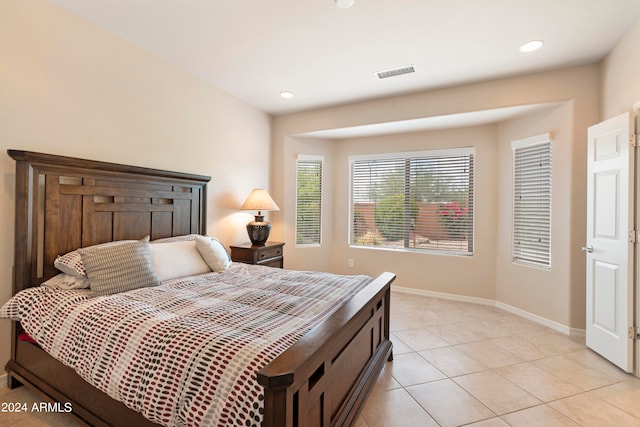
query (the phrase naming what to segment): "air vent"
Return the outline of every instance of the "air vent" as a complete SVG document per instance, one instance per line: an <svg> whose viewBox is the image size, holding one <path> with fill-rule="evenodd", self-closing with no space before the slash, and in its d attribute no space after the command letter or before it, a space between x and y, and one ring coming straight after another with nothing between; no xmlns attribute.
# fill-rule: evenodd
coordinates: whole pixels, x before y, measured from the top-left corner
<svg viewBox="0 0 640 427"><path fill-rule="evenodd" d="M398 76L400 75L407 74L415 72L415 67L412 65L408 66L406 66L394 69L376 72L377 75L379 79L381 79Z"/></svg>

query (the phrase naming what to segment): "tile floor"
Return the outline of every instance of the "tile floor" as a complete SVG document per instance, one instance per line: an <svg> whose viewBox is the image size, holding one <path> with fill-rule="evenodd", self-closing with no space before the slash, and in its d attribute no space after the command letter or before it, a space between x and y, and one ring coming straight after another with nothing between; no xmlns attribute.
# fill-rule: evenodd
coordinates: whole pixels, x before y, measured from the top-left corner
<svg viewBox="0 0 640 427"><path fill-rule="evenodd" d="M445 426L471 425L480 427L519 426L640 426L640 379L626 374L585 347L584 343L499 309L479 305L394 293L392 297L391 333L394 346L394 361L387 364L357 423L356 427Z"/></svg>
<svg viewBox="0 0 640 427"><path fill-rule="evenodd" d="M481 427L520 426L640 426L640 379L624 373L585 347L583 343L496 308L404 294L393 292L392 297L392 338L394 345L394 361L387 364L355 427L415 427L471 425ZM38 413L18 414L0 413L0 426L45 426L74 427L79 424L65 414ZM0 387L0 402L40 402L37 396L21 387L11 391Z"/></svg>

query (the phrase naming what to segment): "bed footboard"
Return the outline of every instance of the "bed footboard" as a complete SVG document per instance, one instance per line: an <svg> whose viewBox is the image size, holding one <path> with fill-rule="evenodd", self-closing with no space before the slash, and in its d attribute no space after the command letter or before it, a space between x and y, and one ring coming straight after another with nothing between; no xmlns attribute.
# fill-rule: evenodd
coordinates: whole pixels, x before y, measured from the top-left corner
<svg viewBox="0 0 640 427"><path fill-rule="evenodd" d="M259 372L258 381L265 389L265 412L264 427L350 426L354 422L385 363L392 355L392 345L389 339L389 309L390 285L396 276L391 273L383 273L345 305Z"/></svg>

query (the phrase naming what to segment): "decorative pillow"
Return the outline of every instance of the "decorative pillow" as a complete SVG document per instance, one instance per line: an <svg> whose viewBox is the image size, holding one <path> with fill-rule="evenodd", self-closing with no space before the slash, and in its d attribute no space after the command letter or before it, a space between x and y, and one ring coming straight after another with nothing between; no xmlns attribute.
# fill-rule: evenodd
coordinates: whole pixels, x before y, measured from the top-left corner
<svg viewBox="0 0 640 427"><path fill-rule="evenodd" d="M76 250L60 256L55 259L54 264L55 268L62 272L75 277L80 278L86 278L86 271L83 266L82 259L78 251Z"/></svg>
<svg viewBox="0 0 640 427"><path fill-rule="evenodd" d="M60 256L60 254L54 262L54 267L62 272L78 278L86 278L87 276L79 250L75 250ZM111 242L107 242L91 246L93 248L110 246L119 244L124 241L113 241Z"/></svg>
<svg viewBox="0 0 640 427"><path fill-rule="evenodd" d="M72 289L88 289L90 286L89 281L86 276L80 278L65 273L61 273L53 277L42 283L41 286L47 286L51 288L67 290Z"/></svg>
<svg viewBox="0 0 640 427"><path fill-rule="evenodd" d="M214 238L205 236L197 236L195 242L197 249L213 272L223 272L227 270L231 262L230 257L223 244L218 240Z"/></svg>
<svg viewBox="0 0 640 427"><path fill-rule="evenodd" d="M113 242L109 245L100 245L79 249L80 255L90 283L90 289L94 295L105 295L127 291L143 287L156 286L160 284L152 265L149 249L149 236L139 241L133 240Z"/></svg>
<svg viewBox="0 0 640 427"><path fill-rule="evenodd" d="M152 263L159 281L162 281L179 277L209 273L211 270L197 249L195 240L179 240L165 243L154 243L149 245Z"/></svg>

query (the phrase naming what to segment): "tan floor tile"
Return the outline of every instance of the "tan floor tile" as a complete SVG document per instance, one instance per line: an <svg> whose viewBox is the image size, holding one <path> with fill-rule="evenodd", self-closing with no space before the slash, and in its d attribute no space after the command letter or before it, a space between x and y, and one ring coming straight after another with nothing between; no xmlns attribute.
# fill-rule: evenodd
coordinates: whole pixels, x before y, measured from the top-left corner
<svg viewBox="0 0 640 427"><path fill-rule="evenodd" d="M25 413L4 413L0 414L0 426L7 427L24 427L71 427L78 426L73 417L67 414L51 413L44 413L29 412Z"/></svg>
<svg viewBox="0 0 640 427"><path fill-rule="evenodd" d="M460 321L460 317L449 311L439 309L435 310L424 308L422 310L402 311L392 311L390 318L390 329L394 332L401 330L409 329L426 328L431 326L445 324Z"/></svg>
<svg viewBox="0 0 640 427"><path fill-rule="evenodd" d="M461 308L463 308L468 315L478 318L491 318L496 315L503 313L504 311L495 307L491 305L478 304L470 303L459 303Z"/></svg>
<svg viewBox="0 0 640 427"><path fill-rule="evenodd" d="M519 363L523 361L522 359L501 348L497 345L490 341L482 341L478 342L458 345L455 347L470 357L489 368L497 368L511 365Z"/></svg>
<svg viewBox="0 0 640 427"><path fill-rule="evenodd" d="M436 335L432 334L426 329L410 329L412 330L397 331L395 334L399 339L414 351L418 351L448 346L449 344Z"/></svg>
<svg viewBox="0 0 640 427"><path fill-rule="evenodd" d="M367 423L364 420L360 414L356 420L353 426L354 427L368 427Z"/></svg>
<svg viewBox="0 0 640 427"><path fill-rule="evenodd" d="M437 427L438 425L416 401L403 389L399 389L371 395L364 407L361 415L368 427L414 427L418 426L425 427Z"/></svg>
<svg viewBox="0 0 640 427"><path fill-rule="evenodd" d="M446 376L432 365L416 353L395 356L391 365L390 370L393 377L396 380L404 387L437 380L446 378Z"/></svg>
<svg viewBox="0 0 640 427"><path fill-rule="evenodd" d="M634 380L619 383L589 392L591 394L620 409L640 419L640 387L638 387L638 381Z"/></svg>
<svg viewBox="0 0 640 427"><path fill-rule="evenodd" d="M559 355L584 350L585 346L577 342L573 339L567 336L551 330L544 331L519 335L524 339L532 343L538 348L547 352L553 355Z"/></svg>
<svg viewBox="0 0 640 427"><path fill-rule="evenodd" d="M537 366L550 373L576 386L582 390L587 391L606 386L622 381L628 378L627 376L604 359L600 360L599 356L595 355L587 349L582 351L539 360L532 362Z"/></svg>
<svg viewBox="0 0 640 427"><path fill-rule="evenodd" d="M502 318L482 318L476 319L468 324L468 328L472 331L478 333L482 333L488 337L486 338L495 338L513 335L515 332L508 326L508 322L504 322Z"/></svg>
<svg viewBox="0 0 640 427"><path fill-rule="evenodd" d="M629 385L636 388L640 388L640 377L632 377L625 381L629 384Z"/></svg>
<svg viewBox="0 0 640 427"><path fill-rule="evenodd" d="M401 354L410 353L414 351L409 347L393 333L390 334L390 339L393 345L393 353L394 355Z"/></svg>
<svg viewBox="0 0 640 427"><path fill-rule="evenodd" d="M540 400L546 402L563 398L580 393L582 391L577 387L547 372L531 363L521 363L523 364L514 365L496 370L496 372Z"/></svg>
<svg viewBox="0 0 640 427"><path fill-rule="evenodd" d="M498 338L491 340L492 343L514 355L525 361L530 361L548 357L555 356L556 353L525 338L519 335L512 335L510 336Z"/></svg>
<svg viewBox="0 0 640 427"><path fill-rule="evenodd" d="M446 379L447 380L436 381L406 388L407 390L430 415L437 421L440 426L456 426L495 417L494 413L453 381Z"/></svg>
<svg viewBox="0 0 640 427"><path fill-rule="evenodd" d="M509 424L505 421L498 417L497 417L481 421L474 423L469 424L465 427L509 427Z"/></svg>
<svg viewBox="0 0 640 427"><path fill-rule="evenodd" d="M640 426L640 420L630 415L608 403L588 393L581 393L583 394L552 402L551 401L548 405L570 418L582 426L623 427L636 427Z"/></svg>
<svg viewBox="0 0 640 427"><path fill-rule="evenodd" d="M579 425L561 413L546 405L537 406L501 416L511 427L530 427L534 426L549 427L578 427Z"/></svg>
<svg viewBox="0 0 640 427"><path fill-rule="evenodd" d="M53 424L46 421L41 420L37 418L33 415L25 414L17 414L12 413L8 414L4 414L0 415L0 426L5 427L39 427L52 426Z"/></svg>
<svg viewBox="0 0 640 427"><path fill-rule="evenodd" d="M373 390L373 394L374 393L400 388L403 387L392 377L391 370L391 364L394 362L387 362L378 378Z"/></svg>
<svg viewBox="0 0 640 427"><path fill-rule="evenodd" d="M486 370L487 368L455 347L444 347L420 352L419 354L442 372L449 377L453 377Z"/></svg>
<svg viewBox="0 0 640 427"><path fill-rule="evenodd" d="M413 329L423 327L427 327L432 326L433 319L431 318L429 314L423 313L408 313L406 314L392 314L390 317L390 331L395 333L396 332L409 329Z"/></svg>
<svg viewBox="0 0 640 427"><path fill-rule="evenodd" d="M404 314L413 313L419 313L431 309L443 309L449 307L449 302L439 299L413 295L394 293L392 290L391 301L393 305L393 310L392 314L395 312Z"/></svg>
<svg viewBox="0 0 640 427"><path fill-rule="evenodd" d="M5 389L5 393L0 395L0 402L13 402L26 403L30 407L33 403L42 401L36 394L32 392L25 386L21 386L14 389Z"/></svg>
<svg viewBox="0 0 640 427"><path fill-rule="evenodd" d="M506 322L508 327L511 328L514 333L523 333L530 334L536 332L549 331L550 329L534 321L514 314L502 309L496 308L497 317L498 316Z"/></svg>
<svg viewBox="0 0 640 427"><path fill-rule="evenodd" d="M471 330L468 326L468 322L456 322L452 323L434 326L428 328L429 331L438 336L448 343L452 345L474 342L487 339L489 337L481 330Z"/></svg>
<svg viewBox="0 0 640 427"><path fill-rule="evenodd" d="M471 320L475 318L467 312L465 305L457 302L449 302L446 304L430 307L430 311L436 318L432 323L432 325L436 325L445 324L464 321L468 323Z"/></svg>
<svg viewBox="0 0 640 427"><path fill-rule="evenodd" d="M476 398L497 414L503 414L538 405L542 402L494 372L481 372L451 379L457 383Z"/></svg>
<svg viewBox="0 0 640 427"><path fill-rule="evenodd" d="M567 357L579 364L596 370L607 376L613 381L625 381L634 378L631 374L626 373L598 354L591 350L583 347L581 351L574 352L566 355Z"/></svg>

